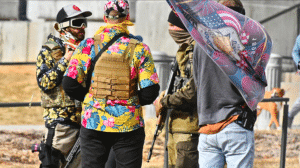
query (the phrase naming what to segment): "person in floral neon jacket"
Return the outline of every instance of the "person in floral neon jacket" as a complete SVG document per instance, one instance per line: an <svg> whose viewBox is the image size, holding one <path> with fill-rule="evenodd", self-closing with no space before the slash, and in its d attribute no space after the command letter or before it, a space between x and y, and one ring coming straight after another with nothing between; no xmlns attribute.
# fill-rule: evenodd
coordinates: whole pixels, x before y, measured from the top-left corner
<svg viewBox="0 0 300 168"><path fill-rule="evenodd" d="M132 26L133 24L129 19L129 3L125 0L110 0L105 4L104 11L104 19L107 24L99 28L94 37L83 40L75 51L63 79L63 87L68 95L78 100L82 101L81 128L80 138L81 142L82 158L82 166L91 168L96 167L104 167L111 148L112 148L116 156L116 161L117 167L124 167L133 168L141 167L142 161L142 154L145 136L144 127L144 119L142 110L142 106L153 103L159 93L159 81L154 63L149 47L140 41L131 42L135 37L129 33L127 26ZM105 85L105 80L101 82L101 78L110 79L106 86L115 87L111 84L113 80L128 80L123 77L113 79L109 76L105 77L106 73L112 76L117 76L124 73L122 70L118 69L119 63L113 63L106 67L102 67L109 64L103 59L108 59L111 55L111 62L120 58L124 58L129 61L127 66L129 74L128 79L135 88L127 98L118 98L108 94L114 92L114 90L99 91L96 86ZM116 40L101 56L95 64L94 71L90 72L91 66L98 51L114 37L121 33L125 33L125 35ZM102 97L97 95L106 92L110 92ZM105 69L115 69L115 71L108 71L104 73ZM97 36L101 41L98 46ZM134 44L134 48L129 47L130 44ZM116 94L121 93L121 91L116 91Z"/></svg>

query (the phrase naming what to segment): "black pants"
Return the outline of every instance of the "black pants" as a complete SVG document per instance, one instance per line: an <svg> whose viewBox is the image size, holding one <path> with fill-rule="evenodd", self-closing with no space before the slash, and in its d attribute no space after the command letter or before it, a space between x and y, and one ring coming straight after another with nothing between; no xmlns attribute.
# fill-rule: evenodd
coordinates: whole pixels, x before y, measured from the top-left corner
<svg viewBox="0 0 300 168"><path fill-rule="evenodd" d="M108 159L105 165L105 168L116 168L116 157L114 152L112 148L111 148L108 158Z"/></svg>
<svg viewBox="0 0 300 168"><path fill-rule="evenodd" d="M145 136L144 128L140 128L134 131L129 132L125 133L110 133L92 130L81 127L80 134L81 145L82 159L82 168L104 168L111 148L112 148L115 154L116 158L116 168L141 168L142 164L142 158L143 148Z"/></svg>

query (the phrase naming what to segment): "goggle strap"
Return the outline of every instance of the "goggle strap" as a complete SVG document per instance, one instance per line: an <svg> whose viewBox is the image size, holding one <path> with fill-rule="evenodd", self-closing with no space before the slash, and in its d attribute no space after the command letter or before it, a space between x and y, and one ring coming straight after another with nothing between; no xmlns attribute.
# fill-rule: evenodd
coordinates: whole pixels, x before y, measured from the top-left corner
<svg viewBox="0 0 300 168"><path fill-rule="evenodd" d="M60 25L60 29L67 27L71 26L70 25L69 21L65 21L67 22L63 22L58 25Z"/></svg>

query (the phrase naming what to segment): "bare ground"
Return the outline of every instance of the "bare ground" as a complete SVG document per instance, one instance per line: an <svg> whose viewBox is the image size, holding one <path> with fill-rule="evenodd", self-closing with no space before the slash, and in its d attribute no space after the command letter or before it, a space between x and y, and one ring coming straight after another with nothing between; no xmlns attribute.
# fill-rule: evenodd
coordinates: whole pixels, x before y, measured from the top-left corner
<svg viewBox="0 0 300 168"><path fill-rule="evenodd" d="M32 153L30 149L32 144L39 143L42 138L43 131L38 131L30 130L28 131L0 131L0 167L6 168L11 167L38 167L39 161L37 153ZM279 167L280 159L281 132L276 130L277 131L255 131L255 167L266 168ZM155 168L162 167L163 163L163 158L164 152L163 148L164 142L164 132L159 136L154 147L153 154L151 159L149 163L146 161L150 146L151 146L153 136L150 132L146 130L147 135L146 136L146 140L144 148L143 163L143 168ZM298 168L299 164L298 159L300 143L300 131L296 130L289 130L288 136L286 156L286 168ZM148 122L146 125L147 130L147 125L153 124ZM152 127L153 126L149 126L148 128Z"/></svg>

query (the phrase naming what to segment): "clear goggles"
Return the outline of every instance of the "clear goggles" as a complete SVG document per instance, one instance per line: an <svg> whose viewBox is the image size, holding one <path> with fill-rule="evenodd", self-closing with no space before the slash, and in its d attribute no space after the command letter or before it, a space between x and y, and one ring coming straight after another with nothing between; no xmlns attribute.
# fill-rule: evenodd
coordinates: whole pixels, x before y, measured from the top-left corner
<svg viewBox="0 0 300 168"><path fill-rule="evenodd" d="M65 22L60 23L60 27L61 29L64 28L69 27L78 28L82 28L82 26L85 26L86 29L87 25L87 21L86 18L73 18Z"/></svg>

